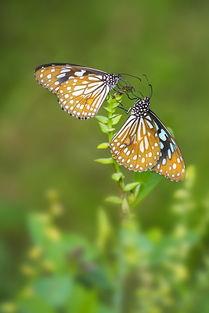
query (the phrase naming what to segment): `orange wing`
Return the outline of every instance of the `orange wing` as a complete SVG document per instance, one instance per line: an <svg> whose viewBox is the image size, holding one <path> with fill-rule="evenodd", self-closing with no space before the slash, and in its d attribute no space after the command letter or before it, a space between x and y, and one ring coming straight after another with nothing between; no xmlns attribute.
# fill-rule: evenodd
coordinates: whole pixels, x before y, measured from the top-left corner
<svg viewBox="0 0 209 313"><path fill-rule="evenodd" d="M119 132L114 136L110 144L111 152L114 159L120 164L124 166L130 170L137 171L145 171L152 168L156 163L160 157L160 144L157 131L156 126L152 121L149 115L145 117L136 117L135 115L131 115L126 122Z"/></svg>
<svg viewBox="0 0 209 313"><path fill-rule="evenodd" d="M160 174L173 181L177 182L183 180L185 176L185 164L180 150L171 134L169 132L156 115L152 112L151 113L152 117L155 121L158 126L158 134L160 141L161 152L161 156L159 160L156 165L152 168L152 171L154 171Z"/></svg>
<svg viewBox="0 0 209 313"><path fill-rule="evenodd" d="M181 154L180 150L177 146L177 149L171 154L170 158L168 157L161 156L160 161L159 159L158 163L152 170L160 174L173 181L177 181L176 182L183 180L185 177L185 166L184 161Z"/></svg>
<svg viewBox="0 0 209 313"><path fill-rule="evenodd" d="M86 119L95 116L110 90L110 87L105 79L109 74L101 71L75 65L67 64L50 64L48 65L43 65L38 67L35 72L35 77L39 84L51 91L53 93L57 95L61 107L70 114L81 119Z"/></svg>

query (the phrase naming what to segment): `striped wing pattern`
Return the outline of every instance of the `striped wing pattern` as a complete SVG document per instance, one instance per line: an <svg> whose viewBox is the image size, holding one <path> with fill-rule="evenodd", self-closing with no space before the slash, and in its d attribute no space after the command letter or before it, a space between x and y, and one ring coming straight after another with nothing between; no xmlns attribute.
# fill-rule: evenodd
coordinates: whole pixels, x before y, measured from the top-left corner
<svg viewBox="0 0 209 313"><path fill-rule="evenodd" d="M180 150L173 137L155 114L150 110L143 116L138 116L132 113L130 116L117 134L112 139L110 143L110 147L113 158L120 164L132 171L138 171L140 172L150 170L160 174L171 180L177 182L183 180L185 176L185 164Z"/></svg>
<svg viewBox="0 0 209 313"><path fill-rule="evenodd" d="M155 114L151 111L151 116L158 126L158 136L160 141L161 153L160 159L159 159L157 163L152 169L154 171L164 176L173 181L177 182L183 180L185 177L185 165L180 149L177 145L173 137L170 133Z"/></svg>
<svg viewBox="0 0 209 313"><path fill-rule="evenodd" d="M71 115L81 119L87 119L95 116L109 92L111 87L108 83L109 74L101 71L77 65L67 64L46 64L38 67L35 72L35 77L39 84L53 93L57 95L60 106Z"/></svg>
<svg viewBox="0 0 209 313"><path fill-rule="evenodd" d="M141 117L136 117L135 115L131 115L125 123L121 129L113 138L110 144L111 152L114 159L120 164L124 166L130 170L137 171L145 171L152 168L160 157L160 144L157 131L156 125L148 114L145 118Z"/></svg>
<svg viewBox="0 0 209 313"><path fill-rule="evenodd" d="M150 109L150 98L146 97L143 99L138 99L131 110L131 114L125 123L116 135L112 139L110 143L110 147L113 158L119 163L130 170L140 172L150 170L160 174L173 181L180 181L184 179L185 175L185 164L180 150L174 138L155 114ZM58 64L47 64L39 66L35 71L35 77L39 84L53 93L57 95L60 106L71 115L81 119L87 119L96 115L110 90L115 87L120 79L120 75L109 74L102 71L78 65L56 63Z"/></svg>

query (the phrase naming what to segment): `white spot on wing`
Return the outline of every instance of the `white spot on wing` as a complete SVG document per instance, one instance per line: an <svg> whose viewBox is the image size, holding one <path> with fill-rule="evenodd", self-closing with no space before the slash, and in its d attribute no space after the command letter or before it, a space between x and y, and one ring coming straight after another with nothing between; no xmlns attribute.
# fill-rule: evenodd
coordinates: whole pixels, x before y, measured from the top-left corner
<svg viewBox="0 0 209 313"><path fill-rule="evenodd" d="M65 77L65 73L62 73L58 75L57 76L58 79Z"/></svg>
<svg viewBox="0 0 209 313"><path fill-rule="evenodd" d="M79 91L75 91L72 93L74 96L78 96L81 95L83 91L81 90L77 90Z"/></svg>
<svg viewBox="0 0 209 313"><path fill-rule="evenodd" d="M167 137L166 133L163 128L162 130L161 128L161 132L159 134L160 139L164 141L166 141L166 137Z"/></svg>
<svg viewBox="0 0 209 313"><path fill-rule="evenodd" d="M143 140L141 140L140 145L140 150L143 154L144 150L144 145Z"/></svg>
<svg viewBox="0 0 209 313"><path fill-rule="evenodd" d="M145 149L147 150L149 146L149 142L148 141L147 136L144 137Z"/></svg>
<svg viewBox="0 0 209 313"><path fill-rule="evenodd" d="M77 71L73 74L76 74L74 75L79 77L83 76L83 74L87 71L85 70L79 70L81 71Z"/></svg>

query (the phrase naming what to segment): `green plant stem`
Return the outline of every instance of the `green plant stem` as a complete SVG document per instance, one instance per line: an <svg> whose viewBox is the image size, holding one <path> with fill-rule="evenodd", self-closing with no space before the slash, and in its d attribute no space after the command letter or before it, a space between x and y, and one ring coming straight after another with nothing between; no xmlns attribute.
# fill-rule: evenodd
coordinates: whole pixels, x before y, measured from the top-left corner
<svg viewBox="0 0 209 313"><path fill-rule="evenodd" d="M132 208L137 201L142 191L147 194L151 191L151 187L155 183L148 184L145 179L145 186L143 183L143 179L137 179L134 175L134 180L130 183L126 184L125 179L125 175L122 173L120 165L112 158L105 159L99 159L99 162L105 164L111 164L114 172L112 178L120 189L120 196L112 196L112 203L119 203L121 206L122 218L121 223L121 227L119 231L119 241L117 247L116 269L115 276L115 292L113 297L114 309L114 313L125 313L125 303L124 299L126 295L125 292L127 275L129 274L130 262L127 258L127 250L126 233L135 228L136 222L135 216L133 214ZM116 114L116 110L118 103L117 95L113 95L116 97L110 97L107 101L107 105L105 108L107 115L97 117L102 132L106 134L108 139L108 143L110 143L116 131L115 127L119 121L120 116ZM99 145L101 149L108 149L109 145L104 143ZM119 101L122 99L119 96ZM150 179L148 176L148 182ZM148 192L146 192L148 188Z"/></svg>
<svg viewBox="0 0 209 313"><path fill-rule="evenodd" d="M125 218L129 218L131 213L130 208L129 199L128 201L128 196L127 192L124 191L125 183L125 177L122 175L121 179L118 181L117 185L119 186L121 194L122 202L121 211L122 209L123 217ZM108 126L113 129L112 120L114 114L112 112L108 112ZM113 168L115 173L121 173L120 167L119 166L115 160L113 160ZM114 134L112 130L111 132L108 132L108 142L110 143L111 140Z"/></svg>

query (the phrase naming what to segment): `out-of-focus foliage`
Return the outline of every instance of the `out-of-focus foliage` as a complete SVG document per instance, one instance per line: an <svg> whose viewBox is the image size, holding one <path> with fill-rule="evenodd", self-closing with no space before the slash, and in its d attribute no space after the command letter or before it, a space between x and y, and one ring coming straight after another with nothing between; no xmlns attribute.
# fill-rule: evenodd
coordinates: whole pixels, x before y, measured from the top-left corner
<svg viewBox="0 0 209 313"><path fill-rule="evenodd" d="M202 270L194 269L191 265L191 259L196 249L203 244L209 223L208 205L207 200L199 209L201 214L196 215L197 205L192 198L195 176L194 166L187 169L187 178L184 184L176 190L171 209L174 220L169 231L164 232L159 228L151 227L145 230L140 221L136 221L133 217L122 219L120 228L115 230L109 218L103 209L99 209L97 219L94 223L97 230L96 239L91 242L82 236L68 231L63 232L57 225L57 215L64 214L55 192L51 193L49 209L44 213L33 213L28 216L27 222L30 242L20 269L25 280L18 289L15 297L1 306L2 312L42 313L69 312L107 313L134 312L152 313L157 312L183 312L188 313L201 311L206 313L209 307L208 293L209 283L209 257L202 258Z"/></svg>
<svg viewBox="0 0 209 313"><path fill-rule="evenodd" d="M1 63L0 78L1 87L0 102L0 312L7 313L51 312L55 313L82 312L116 313L209 312L208 294L209 290L208 219L209 202L208 163L209 124L208 87L209 76L208 1L175 1L165 0L153 1L137 0L105 1L39 1L2 1L0 12ZM34 66L49 62L68 62L86 65L112 72L124 72L138 75L146 73L153 86L152 108L166 124L172 128L183 153L188 170L186 183L174 184L155 174L132 174L117 167L111 170L115 165L108 152L106 135L111 136L112 128L119 128L126 117L122 111L117 110L110 126L104 108L99 113L99 128L96 120L81 121L71 118L57 106L55 97L36 84L33 75ZM144 83L137 87L145 94L149 92ZM124 97L123 104L127 109L133 103ZM47 209L45 193L50 204ZM128 219L130 206L132 217Z"/></svg>
<svg viewBox="0 0 209 313"><path fill-rule="evenodd" d="M174 219L169 230L163 233L162 229L155 227L144 229L142 222L133 215L133 208L144 196L148 195L160 180L156 174L149 173L135 175L135 182L124 183L126 178L115 161L111 158L102 158L95 160L106 166L113 165L112 179L120 187L120 195L111 195L106 198L106 202L119 206L122 214L119 220L120 226L115 230L109 217L103 208L98 208L95 239L91 242L83 236L69 231L61 231L56 220L66 213L55 190L48 193L49 207L45 213L30 213L26 221L30 240L25 257L20 267L20 271L24 279L17 291L9 301L2 303L1 307L2 313L43 313L75 312L104 313L140 312L144 313L167 312L197 312L195 306L202 307L201 312L207 312L209 304L208 298L209 256L202 258L202 271L190 266L190 262L195 250L203 243L209 224L209 216L207 199L199 209L201 214L197 215L197 204L193 198L193 192L195 180L195 169L191 166L187 168L187 178L183 185L177 189L174 195L173 203L170 209ZM119 99L109 98L106 105L107 117L101 115L97 117L101 131L107 135L109 141L114 133L114 127L119 121L120 115L115 114ZM98 149L109 149L106 143L98 144Z"/></svg>

